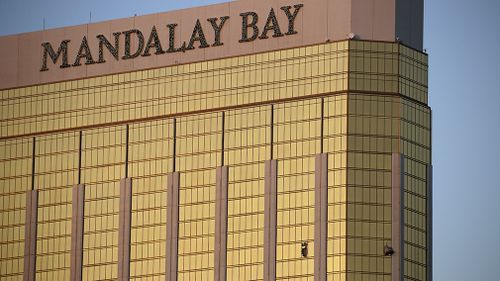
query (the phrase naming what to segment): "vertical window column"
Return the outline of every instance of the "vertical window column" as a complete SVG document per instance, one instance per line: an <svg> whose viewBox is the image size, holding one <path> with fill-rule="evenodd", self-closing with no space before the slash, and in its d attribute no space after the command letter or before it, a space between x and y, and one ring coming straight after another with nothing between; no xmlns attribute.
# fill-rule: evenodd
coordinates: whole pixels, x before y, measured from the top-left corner
<svg viewBox="0 0 500 281"><path fill-rule="evenodd" d="M314 281L326 281L327 273L327 224L328 218L327 219L328 196L328 153L317 154L315 160L315 214L314 237Z"/></svg>
<svg viewBox="0 0 500 281"><path fill-rule="evenodd" d="M72 223L71 242L70 281L82 281L83 250L84 218L84 206L85 190L83 184L73 185L72 192Z"/></svg>
<svg viewBox="0 0 500 281"><path fill-rule="evenodd" d="M228 229L227 225L228 217L228 180L229 170L228 166L222 166L216 168L216 203L215 236L215 247L214 252L215 270L215 281L226 281L227 269L227 235Z"/></svg>
<svg viewBox="0 0 500 281"><path fill-rule="evenodd" d="M119 218L118 263L118 281L128 281L130 274L130 248L131 226L131 221L132 187L132 178L123 178L120 182L120 195Z"/></svg>
<svg viewBox="0 0 500 281"><path fill-rule="evenodd" d="M403 204L404 202L403 198L404 194L404 156L400 153L393 153L392 156L392 247L394 251L392 258L392 281L402 281L404 273L403 262L404 255L403 251L404 247L404 208Z"/></svg>
<svg viewBox="0 0 500 281"><path fill-rule="evenodd" d="M265 175L264 216L264 281L272 281L276 280L276 256L277 234L277 160L267 160L265 163Z"/></svg>
<svg viewBox="0 0 500 281"><path fill-rule="evenodd" d="M166 253L166 281L177 281L178 263L178 252L179 220L179 199L180 177L180 172L173 172L168 175L167 182L167 230Z"/></svg>
<svg viewBox="0 0 500 281"><path fill-rule="evenodd" d="M35 281L36 265L36 249L38 209L38 190L29 190L26 195L26 209L25 232L25 240L24 263L24 281Z"/></svg>
<svg viewBox="0 0 500 281"><path fill-rule="evenodd" d="M427 188L426 213L427 222L426 231L426 238L427 246L426 244L427 256L426 260L427 272L427 281L432 281L432 274L433 270L432 265L433 261L432 254L433 242L432 244L433 230L433 219L432 221L433 215L432 201L433 177L433 169L432 165L428 164L427 167L427 183L426 190Z"/></svg>
<svg viewBox="0 0 500 281"><path fill-rule="evenodd" d="M38 192L35 188L36 152L36 139L33 137L32 150L32 159L31 190L26 193L25 232L24 266L23 281L34 281L36 274L36 246L37 234L38 212Z"/></svg>

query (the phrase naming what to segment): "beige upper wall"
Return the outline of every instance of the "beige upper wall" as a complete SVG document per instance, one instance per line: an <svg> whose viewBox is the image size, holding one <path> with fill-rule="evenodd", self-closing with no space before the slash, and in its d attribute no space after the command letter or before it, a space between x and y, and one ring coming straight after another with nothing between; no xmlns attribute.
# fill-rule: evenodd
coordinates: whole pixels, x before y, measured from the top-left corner
<svg viewBox="0 0 500 281"><path fill-rule="evenodd" d="M396 37L396 0L242 0L201 7L82 25L0 37L0 89L10 88L82 78L165 66L246 54L294 47L346 39L349 33L355 33L358 39L371 40L394 41ZM113 44L113 32L121 32L133 29L139 29L147 40L154 25L157 30L164 50L168 48L168 31L167 24L178 23L176 31L176 46L190 39L197 19L201 22L206 39L211 45L215 38L213 28L206 18L230 16L224 26L221 35L222 46L156 55L153 48L151 56L125 60L115 60L105 48L104 53L106 63L85 65L82 58L82 65L60 69L61 57L55 66L48 58L48 71L41 71L43 52L42 42L50 42L56 52L62 40L70 40L68 47L69 64L73 64L83 37L87 37L92 56L96 62L99 55L97 34L103 34ZM268 39L257 39L251 42L239 42L242 35L242 18L239 13L254 12L259 15L258 26L261 32L272 7L275 12L282 32L289 30L287 17L280 7L304 4L299 12L295 21L296 34L273 38L270 30ZM125 36L121 34L120 39L120 57L123 56Z"/></svg>

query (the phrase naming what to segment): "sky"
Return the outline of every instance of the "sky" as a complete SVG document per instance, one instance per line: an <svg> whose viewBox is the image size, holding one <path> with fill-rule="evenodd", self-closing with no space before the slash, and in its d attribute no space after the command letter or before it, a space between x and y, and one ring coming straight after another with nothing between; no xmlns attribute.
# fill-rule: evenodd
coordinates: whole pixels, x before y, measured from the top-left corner
<svg viewBox="0 0 500 281"><path fill-rule="evenodd" d="M434 215L434 281L496 281L500 279L500 0L425 0L425 31L424 44L429 54L429 102L433 112ZM45 29L106 20L224 2L229 1L205 0L160 1L156 0L110 0L106 1L88 0L83 1L53 0L0 0L0 36L43 29L45 20Z"/></svg>

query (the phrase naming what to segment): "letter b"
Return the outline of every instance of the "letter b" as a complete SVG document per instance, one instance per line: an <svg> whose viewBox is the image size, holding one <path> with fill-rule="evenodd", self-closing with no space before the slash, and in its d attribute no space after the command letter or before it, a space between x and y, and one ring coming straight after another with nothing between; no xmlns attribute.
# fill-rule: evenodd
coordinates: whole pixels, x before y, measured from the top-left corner
<svg viewBox="0 0 500 281"><path fill-rule="evenodd" d="M241 40L238 41L241 42L249 42L253 41L258 37L259 33L259 29L257 26L258 19L258 15L254 12L247 12L245 13L241 13L240 15L242 18L242 36ZM253 35L250 37L248 37L248 29L251 27L253 30ZM252 20L249 24L249 16L252 16Z"/></svg>

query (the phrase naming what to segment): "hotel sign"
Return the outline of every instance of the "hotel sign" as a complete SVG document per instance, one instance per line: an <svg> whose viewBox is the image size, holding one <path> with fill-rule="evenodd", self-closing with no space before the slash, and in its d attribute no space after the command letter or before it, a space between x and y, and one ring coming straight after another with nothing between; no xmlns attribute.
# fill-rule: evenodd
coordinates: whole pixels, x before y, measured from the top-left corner
<svg viewBox="0 0 500 281"><path fill-rule="evenodd" d="M186 52L198 48L205 48L222 46L221 34L226 23L231 20L229 16L222 16L205 19L212 28L204 29L199 18L193 24L193 30L190 38L185 38L183 42L176 45L176 31L178 24L174 23L168 24L164 27L157 27L153 25L151 29L147 31L136 29L114 32L109 39L102 34L97 35L98 49L98 54L92 53L88 39L84 36L79 44L78 51L75 57L69 58L68 51L72 42L68 40L62 40L56 50L49 41L41 44L43 53L40 71L49 71L49 61L62 68L76 67L82 65L102 64L106 62L105 53L113 60L130 60L140 56L145 57L153 55L162 55L172 53ZM282 6L278 12L271 8L263 24L259 24L259 15L255 12L246 12L240 13L241 29L241 36L238 42L243 43L266 39L293 35L298 33L295 28L295 21L304 4L297 4L292 6ZM168 38L160 38L157 28L165 28L168 33ZM288 21L287 26L280 26L278 16L284 16ZM206 31L213 34L212 41L207 40ZM120 46L120 42L124 42L124 46Z"/></svg>

